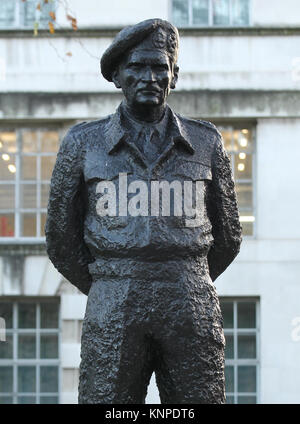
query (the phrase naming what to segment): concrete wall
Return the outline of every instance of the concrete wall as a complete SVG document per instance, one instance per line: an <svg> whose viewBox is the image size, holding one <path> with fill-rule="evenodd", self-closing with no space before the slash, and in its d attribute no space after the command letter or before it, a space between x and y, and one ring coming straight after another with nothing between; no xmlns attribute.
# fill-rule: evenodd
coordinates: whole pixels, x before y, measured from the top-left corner
<svg viewBox="0 0 300 424"><path fill-rule="evenodd" d="M279 90L300 90L300 78L296 71L300 68L299 61L300 56L300 35L285 36L277 35L261 36L257 35L231 36L207 36L200 34L196 36L182 36L179 57L180 75L177 90L219 90L224 89ZM112 37L89 38L49 37L35 38L30 37L26 38L0 38L0 56L4 65L5 72L0 80L0 92L21 92L25 90L33 92L117 92L113 84L106 81L100 73L99 64L100 57L112 40ZM69 52L73 53L71 57L65 54Z"/></svg>
<svg viewBox="0 0 300 424"><path fill-rule="evenodd" d="M252 25L265 25L272 26L270 25L291 26L299 26L299 1L297 0L252 0Z"/></svg>

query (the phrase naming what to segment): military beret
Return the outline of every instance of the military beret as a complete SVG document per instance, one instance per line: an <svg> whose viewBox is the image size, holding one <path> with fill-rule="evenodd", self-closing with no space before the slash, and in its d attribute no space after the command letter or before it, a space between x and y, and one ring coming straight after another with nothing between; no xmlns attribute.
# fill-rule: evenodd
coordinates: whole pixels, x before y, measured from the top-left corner
<svg viewBox="0 0 300 424"><path fill-rule="evenodd" d="M170 57L175 64L177 62L179 38L177 27L175 27L167 21L157 18L143 21L135 25L125 27L117 35L110 46L106 50L103 55L100 62L102 75L109 81L112 82L112 73L127 51L140 44L142 44L143 48L164 50Z"/></svg>

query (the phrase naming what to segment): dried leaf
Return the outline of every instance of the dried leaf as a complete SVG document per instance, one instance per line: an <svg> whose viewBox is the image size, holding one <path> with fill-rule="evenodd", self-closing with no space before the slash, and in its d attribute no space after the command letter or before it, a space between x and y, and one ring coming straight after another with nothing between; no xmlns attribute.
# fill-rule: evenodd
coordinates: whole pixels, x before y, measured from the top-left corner
<svg viewBox="0 0 300 424"><path fill-rule="evenodd" d="M56 16L54 12L52 10L51 12L50 10L49 15L54 21L56 20Z"/></svg>
<svg viewBox="0 0 300 424"><path fill-rule="evenodd" d="M48 2L48 0L44 0L44 3L47 4Z"/></svg>
<svg viewBox="0 0 300 424"><path fill-rule="evenodd" d="M39 23L38 22L34 22L34 36L37 36L38 35L38 31Z"/></svg>
<svg viewBox="0 0 300 424"><path fill-rule="evenodd" d="M66 55L70 57L72 56L72 52L67 52Z"/></svg>
<svg viewBox="0 0 300 424"><path fill-rule="evenodd" d="M42 4L38 3L36 9L37 10L41 10L41 5Z"/></svg>
<svg viewBox="0 0 300 424"><path fill-rule="evenodd" d="M52 22L48 22L49 30L51 34L54 34L55 32L54 26Z"/></svg>
<svg viewBox="0 0 300 424"><path fill-rule="evenodd" d="M69 21L71 21L71 24L74 31L77 31L78 29L77 23L77 19L68 14L66 16Z"/></svg>

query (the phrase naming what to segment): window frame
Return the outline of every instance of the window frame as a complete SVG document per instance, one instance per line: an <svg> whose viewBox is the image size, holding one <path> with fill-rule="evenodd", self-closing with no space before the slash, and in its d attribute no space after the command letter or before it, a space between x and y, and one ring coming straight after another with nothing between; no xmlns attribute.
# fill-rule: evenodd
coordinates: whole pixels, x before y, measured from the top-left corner
<svg viewBox="0 0 300 424"><path fill-rule="evenodd" d="M25 25L25 2L24 2L20 0L14 0L15 2L15 9L13 25L9 26L8 25L2 26L0 24L0 31L5 30L27 30L32 31L34 27L32 26L34 25ZM56 10L58 5L56 0L53 0L53 7L54 13ZM48 25L43 25L40 19L39 23L42 26L38 29L48 29ZM56 24L55 23L49 15L49 22L52 22L54 26Z"/></svg>
<svg viewBox="0 0 300 424"><path fill-rule="evenodd" d="M220 302L233 302L233 328L224 328L224 335L230 335L234 337L233 347L234 349L234 358L226 359L225 357L225 366L234 366L234 388L237 388L237 367L243 365L256 366L256 404L260 404L261 394L260 388L261 386L260 376L261 364L261 321L260 302L260 298L256 296L239 297L225 296L221 295L219 298ZM243 302L254 302L256 306L256 329L240 328L237 325L237 310L238 304ZM256 359L237 359L237 353L238 346L237 341L237 336L242 334L247 335L256 335ZM234 399L234 404L237 404L237 398L242 395L237 390L232 392L226 392L226 396L232 396ZM253 396L253 393L243 392L242 396Z"/></svg>
<svg viewBox="0 0 300 424"><path fill-rule="evenodd" d="M17 296L13 297L3 296L0 298L1 303L7 302L12 304L12 315L13 323L11 329L5 329L6 335L12 335L13 351L13 356L9 359L0 359L0 366L12 366L13 370L13 392L1 392L0 397L13 397L13 404L18 404L18 396L28 397L35 396L36 400L35 404L40 404L40 396L48 397L57 396L59 405L61 399L62 377L61 357L62 331L62 326L60 298L55 296L47 297L21 297ZM41 335L48 334L57 334L58 338L58 358L53 359L36 357L32 359L18 358L18 335L20 332L22 335L34 333L37 342L36 347L37 356L40 356L40 343ZM40 366L56 366L58 370L58 391L46 393L40 391ZM36 370L35 383L36 393L27 392L25 393L17 391L18 385L18 366L34 366ZM19 304L25 303L34 303L36 306L36 327L33 329L20 329L18 326L17 316ZM41 303L53 303L58 305L58 328L53 328L43 329L40 327L41 307Z"/></svg>
<svg viewBox="0 0 300 424"><path fill-rule="evenodd" d="M15 157L15 165L17 169L15 176L15 179L10 181L0 180L0 185L14 185L15 189L15 202L13 208L5 209L0 209L0 214L14 214L14 236L8 236L0 237L0 245L5 244L45 244L45 236L41 236L39 233L41 225L41 214L47 214L47 207L41 207L41 195L43 182L46 181L50 184L50 180L43 180L41 177L41 160L38 161L39 167L37 165L37 175L35 180L29 180L25 184L36 184L37 204L36 208L22 208L20 206L21 186L24 181L21 177L20 168L21 170L21 160L23 156L32 156L41 158L48 156L53 156L56 158L58 151L54 152L37 152L23 153L22 146L22 134L27 131L36 131L39 137L41 132L54 131L58 133L59 143L61 142L65 129L62 122L55 123L30 123L22 125L20 123L18 126L4 123L0 127L1 132L15 132L16 138L17 151L9 154ZM30 214L35 214L36 218L36 224L37 236L30 236L26 237L21 235L21 220L25 213ZM21 212L25 209L27 212Z"/></svg>
<svg viewBox="0 0 300 424"><path fill-rule="evenodd" d="M188 24L182 25L176 25L179 29L190 28L196 29L199 28L233 28L231 29L238 28L247 28L253 26L252 14L253 5L252 0L248 0L249 2L249 23L246 25L238 25L232 24L232 0L230 0L229 10L230 10L229 14L229 18L230 22L228 25L218 25L213 23L213 11L212 0L208 0L209 4L208 5L208 24L193 24L192 21L193 16L192 15L192 0L188 0L188 16L189 20ZM173 0L169 0L168 10L169 10L168 14L170 18L170 22L174 23L173 16Z"/></svg>

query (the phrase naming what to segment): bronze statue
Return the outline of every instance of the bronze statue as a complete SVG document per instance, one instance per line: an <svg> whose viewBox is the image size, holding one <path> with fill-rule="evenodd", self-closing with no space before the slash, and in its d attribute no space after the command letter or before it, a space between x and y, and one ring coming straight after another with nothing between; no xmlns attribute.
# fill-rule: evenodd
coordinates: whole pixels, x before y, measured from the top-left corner
<svg viewBox="0 0 300 424"><path fill-rule="evenodd" d="M55 267L73 284L88 296L82 339L79 393L79 403L138 404L144 403L151 375L154 371L162 403L224 403L224 338L219 300L213 282L227 267L237 255L241 241L241 230L230 163L223 146L221 135L213 124L204 121L188 119L173 112L166 102L170 89L174 89L178 78L178 31L172 24L159 19L149 19L136 25L123 28L101 58L101 70L104 77L122 89L125 98L115 113L101 120L76 125L70 129L61 144L52 178L46 232L48 254Z"/></svg>

